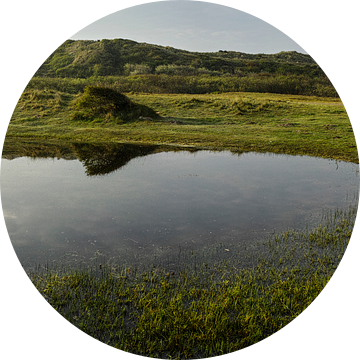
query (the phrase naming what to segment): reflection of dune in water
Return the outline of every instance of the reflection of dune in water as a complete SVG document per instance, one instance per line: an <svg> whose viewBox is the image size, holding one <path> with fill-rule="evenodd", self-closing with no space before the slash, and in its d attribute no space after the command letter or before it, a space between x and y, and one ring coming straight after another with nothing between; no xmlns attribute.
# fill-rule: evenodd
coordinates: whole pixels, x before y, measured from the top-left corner
<svg viewBox="0 0 360 360"><path fill-rule="evenodd" d="M358 191L358 165L315 158L251 153L236 156L229 152L199 151L194 154L195 149L117 144L98 144L72 143L58 149L51 143L47 154L43 144L19 142L5 149L6 156L21 156L32 153L33 157L23 157L11 161L3 160L2 173L2 199L7 227L16 252L22 264L41 263L63 258L67 254L71 254L70 259L90 259L96 250L120 260L165 254L210 246L221 242L230 252L233 244L242 244L246 246L275 232L312 225L320 218L322 209L343 207L356 200L352 194ZM53 155L62 153L80 159L71 161L54 159ZM35 157L36 152L41 154L40 158ZM113 176L102 176L111 172Z"/></svg>

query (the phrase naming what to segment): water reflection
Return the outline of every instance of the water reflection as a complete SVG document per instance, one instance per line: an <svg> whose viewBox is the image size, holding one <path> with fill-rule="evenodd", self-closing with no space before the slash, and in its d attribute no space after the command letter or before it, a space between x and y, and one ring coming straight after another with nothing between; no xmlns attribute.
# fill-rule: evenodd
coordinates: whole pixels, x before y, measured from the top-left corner
<svg viewBox="0 0 360 360"><path fill-rule="evenodd" d="M23 266L66 259L86 262L102 253L123 262L141 255L165 254L164 249L197 249L222 242L228 247L235 243L249 244L269 233L295 227L299 228L317 222L324 208L345 207L356 199L358 191L358 165L315 158L250 153L239 155L228 152L197 151L166 147L125 145L101 145L74 143L66 144L49 143L47 150L44 144L14 142L6 144L3 155L1 177L2 201L6 224L15 250Z"/></svg>
<svg viewBox="0 0 360 360"><path fill-rule="evenodd" d="M153 146L141 146L128 144L116 145L115 144L109 145L78 144L74 144L73 147L77 157L86 169L86 173L88 176L105 175L115 171L126 165L130 161L135 158L145 156L153 153L157 151L159 147Z"/></svg>
<svg viewBox="0 0 360 360"><path fill-rule="evenodd" d="M173 152L186 150L191 153L199 151L195 148L188 148L172 146L148 145L121 144L115 143L97 144L78 142L61 142L55 141L41 142L30 140L7 138L4 144L2 156L3 159L12 160L21 157L27 157L35 159L48 158L52 158L70 160L78 159L84 166L86 175L91 176L96 176L105 175L115 171L126 165L130 161L135 158L161 152L171 151Z"/></svg>

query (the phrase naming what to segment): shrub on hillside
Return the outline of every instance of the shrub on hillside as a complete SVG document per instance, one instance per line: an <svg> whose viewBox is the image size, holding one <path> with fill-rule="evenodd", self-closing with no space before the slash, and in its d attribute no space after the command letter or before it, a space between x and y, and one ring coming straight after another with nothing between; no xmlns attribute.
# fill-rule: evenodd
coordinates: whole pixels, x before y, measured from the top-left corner
<svg viewBox="0 0 360 360"><path fill-rule="evenodd" d="M77 102L75 106L79 109L90 110L94 114L105 114L111 112L120 112L125 110L129 108L131 104L130 99L126 96L112 89L107 87L97 86L85 86L84 93Z"/></svg>
<svg viewBox="0 0 360 360"><path fill-rule="evenodd" d="M147 106L133 103L127 96L111 88L100 86L86 86L83 94L78 97L75 102L75 109L81 111L75 111L72 116L73 120L90 120L96 118L104 118L107 122L111 119L119 121L125 121L138 119L140 117L149 117L154 118L158 117L155 111L148 107Z"/></svg>

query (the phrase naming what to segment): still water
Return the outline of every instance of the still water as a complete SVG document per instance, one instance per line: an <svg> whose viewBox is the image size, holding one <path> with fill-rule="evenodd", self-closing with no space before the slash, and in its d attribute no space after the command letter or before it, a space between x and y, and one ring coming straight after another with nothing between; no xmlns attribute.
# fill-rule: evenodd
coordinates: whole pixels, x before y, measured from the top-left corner
<svg viewBox="0 0 360 360"><path fill-rule="evenodd" d="M1 165L1 194L3 210L9 235L20 262L26 268L49 262L60 262L68 258L89 261L99 254L124 260L139 253L149 254L160 248L176 248L195 249L218 243L228 245L236 243L249 243L276 231L309 226L318 222L323 210L347 207L356 198L359 187L358 165L310 157L252 153L234 154L229 152L189 151L140 151L131 146L130 156L123 146L120 151L91 152L90 156L83 151L71 156L45 157L11 156L3 157Z"/></svg>

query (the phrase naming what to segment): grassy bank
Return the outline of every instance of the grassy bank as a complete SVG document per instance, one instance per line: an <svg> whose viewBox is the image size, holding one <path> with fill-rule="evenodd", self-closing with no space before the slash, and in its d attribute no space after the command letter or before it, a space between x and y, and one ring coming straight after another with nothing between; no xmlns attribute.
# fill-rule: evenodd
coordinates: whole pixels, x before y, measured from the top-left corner
<svg viewBox="0 0 360 360"><path fill-rule="evenodd" d="M343 255L351 235L356 213L356 206L346 211L327 213L321 225L310 231L288 231L247 248L219 246L201 251L181 253L169 262L155 261L151 263L128 267L104 262L88 268L40 268L28 274L32 282L51 305L70 322L88 334L111 346L140 355L162 358L195 358L221 355L250 346L278 331L300 314L319 294L331 277ZM7 133L7 140L30 138L30 146L20 150L18 141L9 141L4 148L5 152L37 156L50 151L56 156L70 158L76 155L85 160L88 153L95 153L99 143L108 143L106 153L116 159L120 150L110 145L115 143L148 145L142 152L151 153L158 150L153 145L171 145L186 146L190 149L227 149L233 151L253 151L309 155L358 162L358 157L355 140L351 125L340 99L304 96L241 92L203 95L126 93L132 103L154 110L157 116L132 118L110 113L84 119L74 105L79 96L74 92L63 92L52 89L27 89L23 94L14 112ZM52 145L49 151L41 142L45 140ZM108 168L92 169L96 174Z"/></svg>
<svg viewBox="0 0 360 360"><path fill-rule="evenodd" d="M260 93L233 93L194 95L182 94L141 94L131 93L127 94L131 101L154 110L158 113L158 118L133 119L114 117L110 115L87 120L76 120L73 104L77 95L53 90L28 89L24 92L14 112L7 133L7 137L26 137L42 139L57 139L87 142L111 142L191 146L206 149L226 149L238 151L252 151L294 154L302 154L358 162L358 157L354 135L344 107L339 98L328 98Z"/></svg>
<svg viewBox="0 0 360 360"><path fill-rule="evenodd" d="M208 251L179 254L177 266L170 268L163 263L127 268L104 263L92 268L79 270L55 269L40 269L30 274L32 282L51 305L70 322L86 333L107 344L126 351L141 355L160 358L194 358L215 356L238 350L254 344L279 330L300 314L318 295L331 277L343 255L350 238L356 214L356 207L351 207L346 211L326 213L321 225L310 231L290 231L274 235L244 252L235 246L226 250L222 245Z"/></svg>
<svg viewBox="0 0 360 360"><path fill-rule="evenodd" d="M325 76L280 74L250 74L246 76L221 76L199 75L149 75L113 76L98 76L87 78L53 78L33 77L27 86L27 90L34 89L48 89L65 92L69 92L75 94L79 92L83 92L85 87L89 85L96 85L110 87L120 92L135 92L153 94L208 94L218 92L222 93L233 92L246 92L269 93L331 97L339 97L336 91L329 80Z"/></svg>

